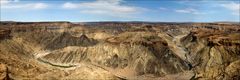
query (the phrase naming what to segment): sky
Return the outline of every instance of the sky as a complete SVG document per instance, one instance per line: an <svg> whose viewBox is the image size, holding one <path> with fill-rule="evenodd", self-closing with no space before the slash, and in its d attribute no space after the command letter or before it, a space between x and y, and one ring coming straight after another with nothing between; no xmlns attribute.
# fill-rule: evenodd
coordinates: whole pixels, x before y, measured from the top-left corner
<svg viewBox="0 0 240 80"><path fill-rule="evenodd" d="M104 21L138 21L161 22L217 22L221 21L240 22L240 0L0 0L0 21L19 21L28 22L51 21L60 21L81 22Z"/></svg>

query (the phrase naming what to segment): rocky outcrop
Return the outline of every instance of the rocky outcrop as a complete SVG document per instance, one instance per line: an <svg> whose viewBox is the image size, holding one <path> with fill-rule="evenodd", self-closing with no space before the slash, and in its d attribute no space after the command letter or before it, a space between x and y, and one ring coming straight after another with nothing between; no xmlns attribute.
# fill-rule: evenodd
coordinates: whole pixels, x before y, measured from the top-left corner
<svg viewBox="0 0 240 80"><path fill-rule="evenodd" d="M11 31L10 30L2 29L0 27L0 40L6 39L10 38L10 35Z"/></svg>
<svg viewBox="0 0 240 80"><path fill-rule="evenodd" d="M239 42L240 40L234 37L232 37L233 35L230 36L220 32L206 32L202 31L198 32L199 31L195 31L193 32L183 38L182 37L182 41L185 46L190 52L190 57L193 61L194 62L193 64L194 68L196 71L196 73L198 73L196 78L201 79L199 78L208 79L230 79L238 77L239 78L236 74L239 70L237 68L233 69L236 71L230 71L228 67L236 63L237 63L240 58L239 51L240 53L240 49ZM236 35L240 34L238 33L234 34ZM204 33L206 34L201 34Z"/></svg>
<svg viewBox="0 0 240 80"><path fill-rule="evenodd" d="M98 41L89 38L85 35L84 34L79 37L75 37L68 33L64 32L63 33L51 40L53 41L49 42L48 43L45 48L46 49L53 49L51 50L62 48L69 46L92 46L96 44L97 42Z"/></svg>
<svg viewBox="0 0 240 80"><path fill-rule="evenodd" d="M222 79L228 80L235 79L239 79L240 49L239 43L240 39L240 35L238 30L239 26L238 24L221 24L213 23L209 24L187 23L182 24L180 23L152 23L147 24L141 23L142 24L134 23L112 23L96 24L93 26L89 25L90 23L83 25L62 22L58 23L20 23L16 22L10 23L0 23L0 27L5 29L0 31L0 63L5 63L0 65L0 79L4 79L8 78L15 79L118 79L164 79L162 80L168 79L172 80L177 79L185 80L194 79L205 79L203 80Z"/></svg>
<svg viewBox="0 0 240 80"><path fill-rule="evenodd" d="M4 64L0 64L0 79L2 80L6 80L10 79L8 75L8 70L6 65Z"/></svg>
<svg viewBox="0 0 240 80"><path fill-rule="evenodd" d="M129 75L136 76L147 74L153 74L156 76L163 76L168 74L172 74L182 72L189 69L189 67L187 63L174 55L171 50L167 47L167 43L163 41L160 37L154 36L149 34L149 36L147 36L141 35L141 36L137 38L137 36L134 38L130 37L126 37L126 38L122 40L124 42L113 42L97 44L97 45L89 47L69 47L65 48L62 50L57 50L47 55L40 58L39 59L50 62L50 63L60 65L75 65L79 64L83 62L87 62L92 64L101 66L108 70L110 69L108 68L122 70L127 69L131 72L132 70L133 74L129 74ZM122 73L118 73L118 74L129 78L128 76L127 76ZM136 39L135 41L132 39ZM120 37L123 38L125 37ZM125 39L128 38L130 39ZM127 42L130 41L132 42Z"/></svg>
<svg viewBox="0 0 240 80"><path fill-rule="evenodd" d="M82 35L78 37L74 36L67 32L25 32L27 33L23 33L21 34L20 32L20 36L19 34L15 34L19 36L16 37L18 37L22 38L24 42L30 43L35 46L40 46L42 49L47 50L53 50L63 48L69 46L81 46L85 47L88 46L92 46L98 43L98 41L91 38L89 38L84 34L80 34Z"/></svg>

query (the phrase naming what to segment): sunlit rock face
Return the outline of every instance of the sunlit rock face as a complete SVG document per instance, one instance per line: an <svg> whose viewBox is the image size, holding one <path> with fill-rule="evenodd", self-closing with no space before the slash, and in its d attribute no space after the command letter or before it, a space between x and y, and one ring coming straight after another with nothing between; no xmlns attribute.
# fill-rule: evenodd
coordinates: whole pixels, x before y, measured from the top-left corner
<svg viewBox="0 0 240 80"><path fill-rule="evenodd" d="M72 24L68 22L42 23L24 23L6 22L1 23L0 32L0 79L161 79L166 80L181 79L185 80L192 79L239 79L240 57L240 33L238 28L239 24L198 24L200 23L192 24L170 24L163 23L143 25L144 24L118 23L99 23L96 25L90 23L86 25L78 24ZM211 26L209 27L203 27L205 26Z"/></svg>
<svg viewBox="0 0 240 80"><path fill-rule="evenodd" d="M193 61L194 66L197 66L193 69L196 69L198 78L211 79L235 79L239 78L239 74L235 74L238 73L240 65L238 64L240 56L240 39L236 36L240 36L239 32L227 33L226 33L222 31L204 30L198 29L200 30L195 30L190 33L190 34L183 38L182 39L183 42L187 48L191 52L190 56ZM234 69L230 71L229 68L230 66L234 66ZM233 67L231 67L232 69L233 69Z"/></svg>
<svg viewBox="0 0 240 80"><path fill-rule="evenodd" d="M4 64L0 64L0 79L2 80L10 78L8 77L8 73L7 66Z"/></svg>

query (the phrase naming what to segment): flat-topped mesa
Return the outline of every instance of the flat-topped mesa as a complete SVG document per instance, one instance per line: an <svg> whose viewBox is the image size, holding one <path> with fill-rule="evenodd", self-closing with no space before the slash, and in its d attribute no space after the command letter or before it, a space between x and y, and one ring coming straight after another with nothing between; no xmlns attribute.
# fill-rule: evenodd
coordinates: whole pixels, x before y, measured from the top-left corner
<svg viewBox="0 0 240 80"><path fill-rule="evenodd" d="M240 45L240 39L232 39L229 37L222 37L212 38L212 35L209 39L208 37L209 41L208 45L212 45L221 46L233 46ZM240 36L240 35L239 34L239 36Z"/></svg>
<svg viewBox="0 0 240 80"><path fill-rule="evenodd" d="M33 25L38 26L55 26L60 25L64 26L65 25L66 26L73 23L68 22L64 21L66 22L62 21L63 22L60 21L58 22L0 22L0 25L3 26L7 25L10 26L35 26Z"/></svg>
<svg viewBox="0 0 240 80"><path fill-rule="evenodd" d="M185 44L189 43L189 41L192 42L196 42L197 40L201 40L205 39L203 40L207 43L206 44L214 46L213 45L221 46L222 45L226 46L239 45L240 43L240 37L239 39L240 33L236 32L230 34L227 32L219 30L203 29L197 29L199 30L194 30L190 32L187 36L183 37L181 40L182 43Z"/></svg>
<svg viewBox="0 0 240 80"><path fill-rule="evenodd" d="M24 32L38 30L52 30L71 27L75 24L73 24L69 22L9 22L11 23L7 22L1 22L0 25L0 27L7 28L9 29L13 32Z"/></svg>
<svg viewBox="0 0 240 80"><path fill-rule="evenodd" d="M126 32L128 33L123 33L118 36L109 38L106 41L106 42L114 44L118 44L122 43L124 44L139 45L143 45L145 46L150 45L161 44L165 46L169 45L167 43L167 42L162 39L155 34L148 33L142 32Z"/></svg>

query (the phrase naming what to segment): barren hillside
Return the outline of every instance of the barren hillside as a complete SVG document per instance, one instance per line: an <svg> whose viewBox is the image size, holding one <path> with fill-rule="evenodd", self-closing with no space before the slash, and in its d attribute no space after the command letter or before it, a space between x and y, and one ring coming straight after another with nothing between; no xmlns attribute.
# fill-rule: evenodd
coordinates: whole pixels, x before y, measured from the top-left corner
<svg viewBox="0 0 240 80"><path fill-rule="evenodd" d="M174 80L178 79L183 80L197 79L204 80L215 79L219 80L226 79L224 80L240 79L240 24L202 23L159 23L115 22L102 22L80 24L67 22L40 22L36 23L32 22L0 22L0 79L153 79Z"/></svg>

